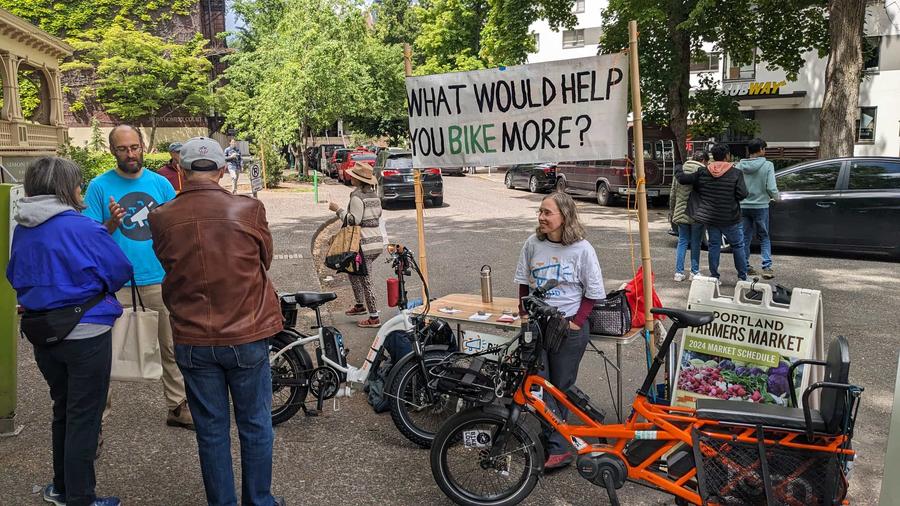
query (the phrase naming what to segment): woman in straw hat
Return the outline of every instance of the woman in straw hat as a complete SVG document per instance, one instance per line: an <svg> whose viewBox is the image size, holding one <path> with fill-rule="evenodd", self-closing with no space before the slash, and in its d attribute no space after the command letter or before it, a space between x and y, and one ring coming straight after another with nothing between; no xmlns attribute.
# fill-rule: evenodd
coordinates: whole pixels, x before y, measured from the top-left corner
<svg viewBox="0 0 900 506"><path fill-rule="evenodd" d="M374 176L372 166L358 162L345 173L350 176L350 180L355 190L351 193L347 211L333 202L329 202L329 209L335 212L340 219L344 220L348 214L352 216L353 222L361 226L361 237L360 244L361 252L367 265L372 266L374 261L382 252L384 241L380 224L382 210L380 200L375 190L377 182ZM365 276L351 275L349 277L354 293L356 303L344 313L350 316L368 314L367 318L359 322L357 326L375 328L381 325L375 296L370 277L370 268Z"/></svg>

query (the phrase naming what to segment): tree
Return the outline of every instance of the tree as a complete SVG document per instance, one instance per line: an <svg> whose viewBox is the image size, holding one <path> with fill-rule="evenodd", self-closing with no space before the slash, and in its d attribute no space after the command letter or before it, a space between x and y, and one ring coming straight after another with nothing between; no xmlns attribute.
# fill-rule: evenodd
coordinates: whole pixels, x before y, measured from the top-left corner
<svg viewBox="0 0 900 506"><path fill-rule="evenodd" d="M412 45L419 33L419 26L418 11L410 5L410 0L383 0L374 6L375 20L375 36L384 43L390 45L408 43Z"/></svg>
<svg viewBox="0 0 900 506"><path fill-rule="evenodd" d="M863 74L863 53L862 49L866 4L866 0L829 0L830 25L829 30L831 48L826 70L825 93L820 118L820 146L819 157L826 158L853 156L854 148L856 127L855 123L859 117L859 84Z"/></svg>
<svg viewBox="0 0 900 506"><path fill-rule="evenodd" d="M735 100L730 96L723 94L710 74L701 74L700 85L690 98L690 107L688 132L693 139L705 139L719 135L724 132L729 131L736 134L753 135L758 131L758 125L755 121L745 118L739 109Z"/></svg>
<svg viewBox="0 0 900 506"><path fill-rule="evenodd" d="M91 117L91 136L88 145L91 151L98 152L104 152L107 148L107 144L100 126L100 121L95 117Z"/></svg>
<svg viewBox="0 0 900 506"><path fill-rule="evenodd" d="M547 21L551 29L556 30L563 26L570 28L574 26L577 20L572 12L574 0L488 0L490 10L481 32L481 49L479 53L488 66L512 65L524 63L529 53L535 50L533 34L529 31L531 24L538 20L543 19Z"/></svg>
<svg viewBox="0 0 900 506"><path fill-rule="evenodd" d="M170 20L175 15L189 15L197 0L118 0L114 2L107 0L0 0L0 7L35 24L47 32L62 37L76 37L89 36L93 32L102 31L117 23L127 20L145 25L152 25Z"/></svg>
<svg viewBox="0 0 900 506"><path fill-rule="evenodd" d="M205 111L209 104L208 78L211 65L204 55L205 39L198 33L192 41L184 45L167 42L147 33L114 25L95 38L75 40L71 41L79 54L77 60L61 65L62 72L96 72L96 80L88 86L80 101L96 99L108 113L121 119L143 125L149 119L150 125L149 146L155 146L155 137L158 120L177 113L195 115ZM75 109L83 105L76 102Z"/></svg>

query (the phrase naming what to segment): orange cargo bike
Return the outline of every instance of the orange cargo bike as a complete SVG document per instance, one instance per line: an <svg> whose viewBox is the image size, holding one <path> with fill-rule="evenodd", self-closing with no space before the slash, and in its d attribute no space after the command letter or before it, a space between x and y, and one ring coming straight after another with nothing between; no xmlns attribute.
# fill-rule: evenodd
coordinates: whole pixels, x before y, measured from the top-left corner
<svg viewBox="0 0 900 506"><path fill-rule="evenodd" d="M481 402L491 395L497 397L491 405L463 410L448 419L436 435L430 454L432 473L441 490L457 504L499 506L517 504L529 495L543 471L545 452L537 424L525 422L532 415L570 440L577 451L577 471L587 480L604 488L612 505L619 505L618 492L627 480L673 495L677 504L756 505L823 505L846 504L847 474L854 454L851 439L862 388L847 383L850 363L848 340L839 336L830 346L826 361L805 360L793 364L790 373L791 407L721 400L698 400L694 409L652 403L648 395L677 331L687 327L699 327L711 323L713 314L658 308L652 312L670 317L673 323L634 401L630 415L623 424L604 424L604 415L577 386L563 392L539 375L543 354L558 347L568 323L558 311L544 303L539 290L524 300L529 316L511 353L508 349L499 362L457 355L432 370L432 385L445 392ZM803 392L801 408L794 396L794 369L803 363L825 368L825 380L811 385ZM566 423L543 402L550 396L570 412ZM810 408L811 394L820 390L819 410Z"/></svg>

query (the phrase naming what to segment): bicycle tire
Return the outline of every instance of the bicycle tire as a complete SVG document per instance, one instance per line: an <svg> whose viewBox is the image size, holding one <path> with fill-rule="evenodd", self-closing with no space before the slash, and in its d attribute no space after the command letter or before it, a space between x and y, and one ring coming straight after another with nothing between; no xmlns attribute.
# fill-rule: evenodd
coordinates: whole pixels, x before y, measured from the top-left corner
<svg viewBox="0 0 900 506"><path fill-rule="evenodd" d="M273 382L272 388L273 392L271 412L273 427L290 419L302 408L309 391L309 384L301 385L279 386ZM302 346L296 346L279 357L285 359L281 362L271 365L273 378L276 374L281 374L290 379L308 380L310 371L314 368L311 358ZM293 342L295 338L288 334L280 333L271 340L269 354L273 355ZM276 403L276 395L286 389L288 393L283 402Z"/></svg>
<svg viewBox="0 0 900 506"><path fill-rule="evenodd" d="M544 462L544 451L535 435L524 426L522 420L518 421L507 443L507 449L512 442L513 451L504 451L499 459L506 455L506 463L497 459L485 459L493 443L493 436L488 438L487 443L475 448L469 447L466 441L471 440L467 432L476 432L475 440L482 443L481 436L489 431L492 436L503 427L507 419L506 408L494 406L484 406L461 411L449 419L442 427L434 439L430 453L430 462L434 479L446 496L456 503L465 506L508 506L517 504L528 497L535 486ZM485 471L489 477L490 484L503 482L511 474L513 454L520 451L524 460L515 467L521 468L522 476L505 491L491 495L473 491L473 480L467 478L463 485L456 479L448 465L448 455L451 451L477 461L478 465L467 466L474 472Z"/></svg>
<svg viewBox="0 0 900 506"><path fill-rule="evenodd" d="M437 431L446 419L455 412L455 408L449 408L448 403L457 403L457 398L435 393L440 396L439 401L443 406L444 417L439 413L435 413L440 421L435 425L429 427L417 422L411 414L411 406L422 406L422 401L415 398L421 391L414 388L413 381L427 389L427 378L421 378L418 360L414 359L404 363L395 378L388 387L391 417L395 425L402 435L415 444L423 448L429 448ZM429 369L443 360L451 352L426 352L424 357L426 370ZM431 405L424 409L432 410ZM454 411L447 412L447 408Z"/></svg>

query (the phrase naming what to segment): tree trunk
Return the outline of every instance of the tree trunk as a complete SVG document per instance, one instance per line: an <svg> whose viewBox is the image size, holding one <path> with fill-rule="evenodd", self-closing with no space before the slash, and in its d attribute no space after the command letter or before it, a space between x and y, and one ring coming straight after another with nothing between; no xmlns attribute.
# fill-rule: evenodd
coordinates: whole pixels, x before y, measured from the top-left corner
<svg viewBox="0 0 900 506"><path fill-rule="evenodd" d="M305 155L306 149L307 140L306 133L306 119L301 120L300 135L301 133L300 142L300 152L299 156L301 164L303 176L308 176L308 171L307 160Z"/></svg>
<svg viewBox="0 0 900 506"><path fill-rule="evenodd" d="M866 0L829 0L828 4L829 12L830 52L826 69L825 92L820 118L820 158L828 158L853 156L856 131L856 121L859 117L859 92L863 63L862 45Z"/></svg>
<svg viewBox="0 0 900 506"><path fill-rule="evenodd" d="M688 124L690 81L690 63L691 59L690 34L677 26L687 20L687 9L683 4L683 0L670 0L670 14L668 22L671 44L677 54L673 63L673 77L668 86L667 100L670 114L669 125L675 136L677 149L679 150L681 160L686 160L686 147Z"/></svg>

